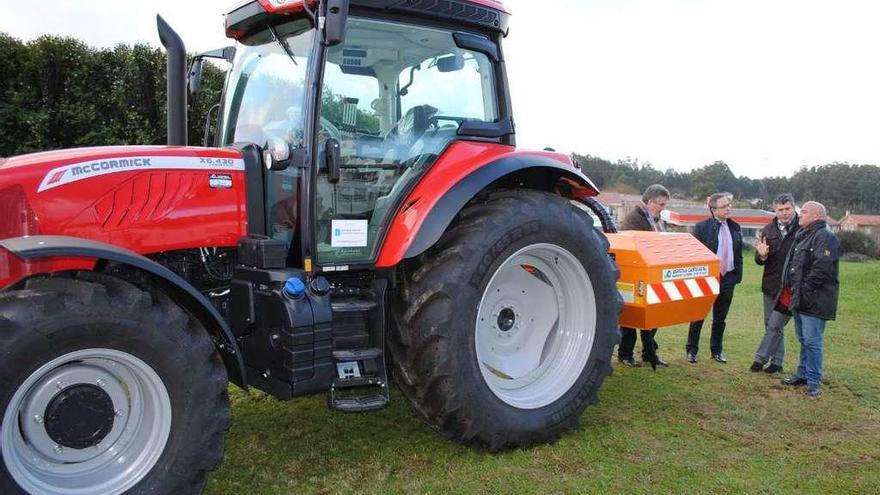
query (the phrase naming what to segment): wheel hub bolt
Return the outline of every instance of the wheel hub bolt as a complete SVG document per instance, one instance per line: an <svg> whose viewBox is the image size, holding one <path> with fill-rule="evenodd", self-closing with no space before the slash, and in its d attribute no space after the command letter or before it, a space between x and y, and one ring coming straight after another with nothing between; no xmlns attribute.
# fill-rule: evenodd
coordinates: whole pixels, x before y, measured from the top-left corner
<svg viewBox="0 0 880 495"><path fill-rule="evenodd" d="M35 415L33 419L34 419L35 422L39 424L43 423L43 419L41 415Z"/></svg>
<svg viewBox="0 0 880 495"><path fill-rule="evenodd" d="M104 388L106 387L106 382L102 379L100 378L96 380L96 383L99 387Z"/></svg>
<svg viewBox="0 0 880 495"><path fill-rule="evenodd" d="M63 450L63 447L60 445L55 444L54 449L55 452L60 454Z"/></svg>

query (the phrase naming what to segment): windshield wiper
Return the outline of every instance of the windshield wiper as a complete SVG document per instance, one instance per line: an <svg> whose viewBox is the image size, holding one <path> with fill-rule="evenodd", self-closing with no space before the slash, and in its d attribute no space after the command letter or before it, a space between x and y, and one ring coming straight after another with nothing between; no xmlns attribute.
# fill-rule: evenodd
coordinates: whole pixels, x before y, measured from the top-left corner
<svg viewBox="0 0 880 495"><path fill-rule="evenodd" d="M282 38L278 34L276 30L272 25L268 29L272 35L274 40L280 45L293 63L298 66L298 64L295 59L295 55L287 42Z"/></svg>

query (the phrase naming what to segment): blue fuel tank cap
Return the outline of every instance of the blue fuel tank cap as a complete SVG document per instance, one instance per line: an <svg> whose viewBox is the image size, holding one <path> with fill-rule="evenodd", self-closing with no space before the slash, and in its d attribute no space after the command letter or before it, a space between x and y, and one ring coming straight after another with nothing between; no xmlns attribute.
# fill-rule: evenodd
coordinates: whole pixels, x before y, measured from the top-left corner
<svg viewBox="0 0 880 495"><path fill-rule="evenodd" d="M291 297L296 298L302 297L305 291L305 285L303 281L298 278L294 277L287 280L284 286L284 291L287 295Z"/></svg>

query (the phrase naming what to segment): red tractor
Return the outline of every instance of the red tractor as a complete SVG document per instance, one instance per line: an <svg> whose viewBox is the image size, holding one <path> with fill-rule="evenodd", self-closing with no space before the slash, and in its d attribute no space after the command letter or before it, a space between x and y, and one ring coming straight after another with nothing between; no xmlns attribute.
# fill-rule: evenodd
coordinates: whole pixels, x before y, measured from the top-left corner
<svg viewBox="0 0 880 495"><path fill-rule="evenodd" d="M188 75L190 90L196 90L204 57L225 57L230 63L214 147L185 146L187 69L181 39L160 19L160 36L169 53L169 146L121 146L53 151L0 160L0 453L0 492L42 494L197 493L222 456L224 431L231 421L227 382L259 389L283 400L324 391L337 411L368 411L389 403L386 356L395 372L396 383L421 418L445 437L494 450L546 441L573 427L609 372L622 304L608 240L576 203L598 192L567 155L517 150L502 44L510 17L497 0L251 0L227 13L226 30L237 46L196 56Z"/></svg>

